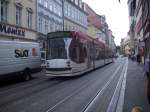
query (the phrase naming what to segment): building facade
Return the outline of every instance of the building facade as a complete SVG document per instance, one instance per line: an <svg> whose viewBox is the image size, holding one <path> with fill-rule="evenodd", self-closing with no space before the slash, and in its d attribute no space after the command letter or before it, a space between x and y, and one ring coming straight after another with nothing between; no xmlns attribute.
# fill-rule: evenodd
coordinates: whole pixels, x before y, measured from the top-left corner
<svg viewBox="0 0 150 112"><path fill-rule="evenodd" d="M148 56L150 53L150 0L143 0L142 3L142 8L143 6L142 10L143 8L142 17L142 23L143 25L142 24L143 28L143 34L145 45L145 58L146 58L150 57Z"/></svg>
<svg viewBox="0 0 150 112"><path fill-rule="evenodd" d="M81 1L83 0L63 0L64 2L64 30L69 31L67 30L72 31L80 31L84 33L88 32L87 31L87 16L86 9L83 2Z"/></svg>
<svg viewBox="0 0 150 112"><path fill-rule="evenodd" d="M130 32L129 30L130 36L133 40L134 48L135 55L139 54L141 57L142 62L144 63L144 57L146 58L149 52L150 52L149 48L150 50L150 38L149 40L150 36L150 1L148 0L128 0L129 12L130 28Z"/></svg>
<svg viewBox="0 0 150 112"><path fill-rule="evenodd" d="M96 38L103 42L104 44L105 42L105 33L103 31L96 27L92 24L89 22L88 25L88 30L87 34L92 37L95 38Z"/></svg>
<svg viewBox="0 0 150 112"><path fill-rule="evenodd" d="M9 40L26 41L35 41L37 40L36 23L36 0L0 0L0 40Z"/></svg>
<svg viewBox="0 0 150 112"><path fill-rule="evenodd" d="M46 39L46 37L47 33L57 31L61 31L63 28L63 19L62 12L63 14L62 9L62 0L38 0L37 3L37 28L39 41L40 39L41 41Z"/></svg>
<svg viewBox="0 0 150 112"><path fill-rule="evenodd" d="M40 44L41 51L41 55L44 61L45 57L46 51L46 41L47 33L57 31L62 31L63 29L63 11L62 7L63 5L62 0L37 0L37 29L38 41Z"/></svg>
<svg viewBox="0 0 150 112"><path fill-rule="evenodd" d="M86 3L86 8L88 15L88 30L87 34L94 38L96 38L103 42L104 43L106 43L106 33L104 29L104 25L102 25L106 23L102 23L106 21L103 21L102 16L101 16L97 14L96 13L96 12L91 9L93 8L90 8Z"/></svg>
<svg viewBox="0 0 150 112"><path fill-rule="evenodd" d="M128 57L132 55L131 46L131 40L129 35L125 36L127 37L121 39L121 44L120 42L121 46L121 51L123 55L128 56Z"/></svg>
<svg viewBox="0 0 150 112"><path fill-rule="evenodd" d="M129 24L130 28L129 33L130 38L133 45L132 44L133 48L132 46L132 50L134 53L135 56L138 52L137 47L137 41L135 37L135 25L136 21L135 23L136 19L135 16L136 2L135 0L128 0L129 15Z"/></svg>

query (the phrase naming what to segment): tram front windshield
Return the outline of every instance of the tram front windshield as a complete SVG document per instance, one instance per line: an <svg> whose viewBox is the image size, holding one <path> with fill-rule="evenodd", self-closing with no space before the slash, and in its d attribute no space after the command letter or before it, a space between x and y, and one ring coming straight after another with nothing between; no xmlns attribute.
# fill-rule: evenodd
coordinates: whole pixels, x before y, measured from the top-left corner
<svg viewBox="0 0 150 112"><path fill-rule="evenodd" d="M67 50L70 44L71 40L71 38L67 37L63 37L65 38L56 38L48 39L47 42L48 40L47 47L47 58L48 60L55 59L67 59Z"/></svg>

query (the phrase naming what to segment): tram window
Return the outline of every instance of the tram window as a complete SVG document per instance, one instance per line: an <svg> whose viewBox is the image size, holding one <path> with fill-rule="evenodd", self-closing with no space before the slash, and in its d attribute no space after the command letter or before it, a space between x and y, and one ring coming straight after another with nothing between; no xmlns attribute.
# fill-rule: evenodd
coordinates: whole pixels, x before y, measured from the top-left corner
<svg viewBox="0 0 150 112"><path fill-rule="evenodd" d="M77 60L78 57L77 54L78 56L77 52L77 49L78 43L76 39L72 39L72 40L69 47L69 56L72 61L77 62L78 62L78 58Z"/></svg>
<svg viewBox="0 0 150 112"><path fill-rule="evenodd" d="M51 39L49 40L48 53L48 59L55 59L59 58L63 59L67 59L67 52L65 47L65 43L63 38L56 38L58 39L54 38L56 39Z"/></svg>
<svg viewBox="0 0 150 112"><path fill-rule="evenodd" d="M72 51L69 53L71 54L70 57L73 61L77 62L78 61L77 56L77 47L72 48Z"/></svg>
<svg viewBox="0 0 150 112"><path fill-rule="evenodd" d="M87 51L85 47L84 46L83 54L84 52L84 57L87 58Z"/></svg>
<svg viewBox="0 0 150 112"><path fill-rule="evenodd" d="M85 62L86 56L87 58L87 53L85 48L84 47L83 43L81 43L78 41L74 39L73 39L70 45L69 50L69 56L71 60L77 63L81 63Z"/></svg>
<svg viewBox="0 0 150 112"><path fill-rule="evenodd" d="M46 55L46 53L45 52L41 52L41 58L44 59L45 59Z"/></svg>

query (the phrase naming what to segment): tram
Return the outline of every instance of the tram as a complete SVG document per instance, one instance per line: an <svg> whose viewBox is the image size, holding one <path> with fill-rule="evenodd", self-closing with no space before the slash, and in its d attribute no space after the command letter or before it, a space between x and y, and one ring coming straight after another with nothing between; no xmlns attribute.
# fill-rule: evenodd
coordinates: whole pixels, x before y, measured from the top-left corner
<svg viewBox="0 0 150 112"><path fill-rule="evenodd" d="M46 61L46 75L49 76L71 76L80 75L87 72L92 70L110 63L113 61L113 54L111 49L106 45L102 42L97 39L94 39L87 35L80 32L70 31L56 31L58 32L53 32L48 34L47 37L47 42Z"/></svg>

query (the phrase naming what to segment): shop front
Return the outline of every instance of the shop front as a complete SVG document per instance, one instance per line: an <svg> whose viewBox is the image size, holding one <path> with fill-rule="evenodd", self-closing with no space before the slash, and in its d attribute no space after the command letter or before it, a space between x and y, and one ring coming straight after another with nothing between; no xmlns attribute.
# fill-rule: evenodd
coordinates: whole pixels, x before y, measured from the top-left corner
<svg viewBox="0 0 150 112"><path fill-rule="evenodd" d="M36 32L36 31L31 30L24 28L9 24L4 23L0 23L0 40L15 41L36 41L37 38L35 37L37 37Z"/></svg>

